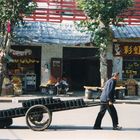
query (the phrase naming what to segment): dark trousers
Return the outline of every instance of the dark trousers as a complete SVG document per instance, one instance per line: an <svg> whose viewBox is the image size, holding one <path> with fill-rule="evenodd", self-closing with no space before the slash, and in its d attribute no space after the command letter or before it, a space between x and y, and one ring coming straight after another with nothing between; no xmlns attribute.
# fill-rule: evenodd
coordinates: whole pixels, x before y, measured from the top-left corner
<svg viewBox="0 0 140 140"><path fill-rule="evenodd" d="M111 105L110 105L107 103L101 103L100 110L97 117L95 122L94 127L101 127L101 123L107 109L111 117L113 125L113 127L116 127L118 124L118 117L117 112L113 104Z"/></svg>

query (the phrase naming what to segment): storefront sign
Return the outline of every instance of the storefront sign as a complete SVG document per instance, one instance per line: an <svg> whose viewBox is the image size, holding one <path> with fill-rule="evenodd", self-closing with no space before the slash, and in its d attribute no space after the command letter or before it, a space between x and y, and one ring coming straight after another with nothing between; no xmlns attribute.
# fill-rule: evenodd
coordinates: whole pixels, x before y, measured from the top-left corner
<svg viewBox="0 0 140 140"><path fill-rule="evenodd" d="M113 52L114 56L133 56L131 55L136 56L140 56L140 44L138 43L126 43L120 44L122 43L118 44L120 43L114 43L113 48Z"/></svg>
<svg viewBox="0 0 140 140"><path fill-rule="evenodd" d="M23 51L19 51L12 49L11 48L9 52L13 55L16 56L28 56L32 54L32 50L28 49L26 49Z"/></svg>
<svg viewBox="0 0 140 140"><path fill-rule="evenodd" d="M28 64L39 63L39 61L35 59L33 59L27 58L29 59L26 58L24 59L13 59L13 63L15 63Z"/></svg>

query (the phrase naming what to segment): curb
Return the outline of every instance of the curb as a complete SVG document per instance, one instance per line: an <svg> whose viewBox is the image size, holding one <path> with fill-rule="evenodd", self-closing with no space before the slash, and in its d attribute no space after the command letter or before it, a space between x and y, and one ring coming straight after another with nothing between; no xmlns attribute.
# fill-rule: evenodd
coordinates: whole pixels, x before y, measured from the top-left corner
<svg viewBox="0 0 140 140"><path fill-rule="evenodd" d="M26 100L28 100L38 98L43 98L44 96L39 97L33 96L35 97L23 97L23 98L22 100L22 96L19 100L18 97L14 97L10 98L9 97L1 99L0 98L0 103L20 103ZM115 104L140 104L140 100L116 100ZM96 102L97 103L101 101L98 99L83 99L87 102ZM67 99L68 100L74 98L85 98L83 97L71 97L73 98L68 98ZM62 100L65 98L66 100L66 98L64 97L59 97L57 98L62 98Z"/></svg>

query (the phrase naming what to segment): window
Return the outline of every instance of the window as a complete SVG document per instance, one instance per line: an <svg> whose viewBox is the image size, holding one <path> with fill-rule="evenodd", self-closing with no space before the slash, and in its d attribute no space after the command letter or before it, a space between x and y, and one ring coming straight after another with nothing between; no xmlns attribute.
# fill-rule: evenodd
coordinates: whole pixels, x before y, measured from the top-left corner
<svg viewBox="0 0 140 140"><path fill-rule="evenodd" d="M130 57L124 57L123 62L123 79L133 78L137 80L140 80L140 57L132 56Z"/></svg>

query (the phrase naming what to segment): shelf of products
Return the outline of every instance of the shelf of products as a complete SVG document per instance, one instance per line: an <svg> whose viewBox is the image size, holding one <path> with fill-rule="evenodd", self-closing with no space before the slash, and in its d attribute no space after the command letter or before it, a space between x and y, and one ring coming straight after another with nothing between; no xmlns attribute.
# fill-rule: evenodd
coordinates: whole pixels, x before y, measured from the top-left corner
<svg viewBox="0 0 140 140"><path fill-rule="evenodd" d="M25 91L32 91L36 90L36 74L18 74L16 75L12 75L12 77L16 77L16 79L21 79L22 83L21 82L22 86L22 89Z"/></svg>
<svg viewBox="0 0 140 140"><path fill-rule="evenodd" d="M125 79L132 78L136 79L136 80L140 78L140 62L139 58L135 59L137 58L133 59L135 58L129 58L128 60L128 58L124 60L123 63L123 78Z"/></svg>
<svg viewBox="0 0 140 140"><path fill-rule="evenodd" d="M29 91L33 90L36 90L36 75L34 74L26 74L25 77L25 90L31 90Z"/></svg>

